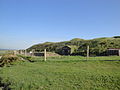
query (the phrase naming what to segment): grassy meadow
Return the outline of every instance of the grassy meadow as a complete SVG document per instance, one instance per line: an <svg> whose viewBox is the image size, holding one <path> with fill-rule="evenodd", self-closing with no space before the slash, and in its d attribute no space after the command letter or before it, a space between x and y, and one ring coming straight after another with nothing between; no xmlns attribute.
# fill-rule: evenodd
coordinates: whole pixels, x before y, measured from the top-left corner
<svg viewBox="0 0 120 90"><path fill-rule="evenodd" d="M2 84L3 82L6 86L6 88L7 90L9 86L9 89L16 90L120 90L120 61L116 61L116 60L120 60L120 57L116 56L104 57L90 57L88 61L87 59L87 62L85 57L75 56L63 56L59 57L49 57L46 62L43 62L43 58L41 57L34 57L31 59L35 62L23 61L18 61L11 64L13 65L9 65L5 67L1 67L0 70L0 78Z"/></svg>
<svg viewBox="0 0 120 90"><path fill-rule="evenodd" d="M7 54L13 53L13 51L11 50L0 50L0 56Z"/></svg>

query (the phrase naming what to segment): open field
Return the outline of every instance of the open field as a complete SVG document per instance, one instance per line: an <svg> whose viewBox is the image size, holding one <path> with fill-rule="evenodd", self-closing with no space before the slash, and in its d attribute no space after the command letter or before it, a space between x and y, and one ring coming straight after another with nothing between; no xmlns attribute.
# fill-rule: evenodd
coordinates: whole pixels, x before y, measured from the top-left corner
<svg viewBox="0 0 120 90"><path fill-rule="evenodd" d="M3 54L8 54L14 52L11 50L0 50L0 56L5 55Z"/></svg>
<svg viewBox="0 0 120 90"><path fill-rule="evenodd" d="M0 50L0 56L6 53L8 51L2 50Z"/></svg>
<svg viewBox="0 0 120 90"><path fill-rule="evenodd" d="M7 84L12 90L120 90L120 61L114 61L116 60L120 60L120 57L116 56L106 57L91 57L87 62L85 57L73 56L66 56L62 57L49 57L47 62L42 62L43 58L37 57L32 58L35 62L30 63L32 62L24 61L26 62L18 61L16 62L12 65L8 67L4 67L0 68L0 73L1 83L4 83L6 86L7 88ZM106 60L112 60L110 61L104 61Z"/></svg>

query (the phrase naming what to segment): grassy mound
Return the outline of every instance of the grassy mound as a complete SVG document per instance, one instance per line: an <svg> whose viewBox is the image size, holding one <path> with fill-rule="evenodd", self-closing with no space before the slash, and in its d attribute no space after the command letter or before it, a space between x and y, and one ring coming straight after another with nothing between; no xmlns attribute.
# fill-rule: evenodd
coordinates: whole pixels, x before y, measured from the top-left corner
<svg viewBox="0 0 120 90"><path fill-rule="evenodd" d="M11 64L11 63L16 61L21 59L18 57L18 56L10 54L2 56L2 58L0 60L0 67L2 67L6 65Z"/></svg>

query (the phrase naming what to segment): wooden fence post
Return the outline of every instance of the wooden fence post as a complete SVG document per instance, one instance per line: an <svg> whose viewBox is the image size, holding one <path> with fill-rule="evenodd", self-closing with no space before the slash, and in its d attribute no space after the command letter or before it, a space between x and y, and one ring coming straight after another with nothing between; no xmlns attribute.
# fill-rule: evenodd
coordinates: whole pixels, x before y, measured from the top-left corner
<svg viewBox="0 0 120 90"><path fill-rule="evenodd" d="M22 55L22 50L20 50L20 54Z"/></svg>
<svg viewBox="0 0 120 90"><path fill-rule="evenodd" d="M44 61L46 61L46 49L44 49Z"/></svg>
<svg viewBox="0 0 120 90"><path fill-rule="evenodd" d="M16 50L13 51L14 53L15 56L17 54L16 51Z"/></svg>
<svg viewBox="0 0 120 90"><path fill-rule="evenodd" d="M25 49L25 56L27 56L27 51Z"/></svg>
<svg viewBox="0 0 120 90"><path fill-rule="evenodd" d="M89 44L87 47L87 61L89 58Z"/></svg>
<svg viewBox="0 0 120 90"><path fill-rule="evenodd" d="M32 49L32 56L34 56L34 49Z"/></svg>
<svg viewBox="0 0 120 90"><path fill-rule="evenodd" d="M120 55L120 49L119 51L119 57Z"/></svg>

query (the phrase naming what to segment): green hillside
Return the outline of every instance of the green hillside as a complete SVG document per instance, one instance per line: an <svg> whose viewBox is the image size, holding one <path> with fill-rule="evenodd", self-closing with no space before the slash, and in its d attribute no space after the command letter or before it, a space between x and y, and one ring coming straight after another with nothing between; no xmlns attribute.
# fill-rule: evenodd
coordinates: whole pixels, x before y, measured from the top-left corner
<svg viewBox="0 0 120 90"><path fill-rule="evenodd" d="M29 51L33 49L36 51L44 51L42 50L47 49L48 52L54 52L60 54L61 54L61 51L62 47L70 45L68 46L76 46L77 48L77 50L74 50L72 53L72 55L84 55L82 56L86 55L86 48L88 44L90 47L90 55L93 56L106 55L106 52L108 48L120 48L120 36L113 36L115 37L111 37L97 38L89 40L87 40L76 38L69 41L57 42L47 42L35 45L34 45L31 47L27 49Z"/></svg>

